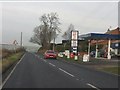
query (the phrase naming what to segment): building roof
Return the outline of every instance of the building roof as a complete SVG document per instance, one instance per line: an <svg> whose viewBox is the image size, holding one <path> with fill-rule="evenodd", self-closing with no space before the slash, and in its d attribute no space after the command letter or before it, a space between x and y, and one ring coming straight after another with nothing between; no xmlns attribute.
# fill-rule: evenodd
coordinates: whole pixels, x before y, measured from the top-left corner
<svg viewBox="0 0 120 90"><path fill-rule="evenodd" d="M95 33L87 33L89 34L80 35L79 38L83 38L87 40L106 40L110 39L115 40L119 40L120 39L120 35L107 34Z"/></svg>
<svg viewBox="0 0 120 90"><path fill-rule="evenodd" d="M108 44L108 40L109 38L113 40L110 41L115 44L115 43L119 43L120 41L120 28L119 27L115 28L117 29L109 30L103 34L99 33L90 33L82 35L79 36L79 39L82 39L91 40L91 44L93 44L93 45L97 43L100 44Z"/></svg>
<svg viewBox="0 0 120 90"><path fill-rule="evenodd" d="M117 28L112 30L108 30L105 34L111 34L120 35L120 28L118 26Z"/></svg>

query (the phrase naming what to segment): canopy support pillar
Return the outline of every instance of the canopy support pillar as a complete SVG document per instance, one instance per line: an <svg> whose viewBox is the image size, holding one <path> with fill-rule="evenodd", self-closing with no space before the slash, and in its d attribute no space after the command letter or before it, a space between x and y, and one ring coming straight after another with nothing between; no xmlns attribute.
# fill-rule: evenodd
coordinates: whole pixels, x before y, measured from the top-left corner
<svg viewBox="0 0 120 90"><path fill-rule="evenodd" d="M91 40L89 40L88 49L88 61L90 58L90 46Z"/></svg>
<svg viewBox="0 0 120 90"><path fill-rule="evenodd" d="M110 51L111 41L109 38L108 43L108 48L107 59L111 59Z"/></svg>
<svg viewBox="0 0 120 90"><path fill-rule="evenodd" d="M99 57L98 56L98 43L96 41L96 47L95 58Z"/></svg>

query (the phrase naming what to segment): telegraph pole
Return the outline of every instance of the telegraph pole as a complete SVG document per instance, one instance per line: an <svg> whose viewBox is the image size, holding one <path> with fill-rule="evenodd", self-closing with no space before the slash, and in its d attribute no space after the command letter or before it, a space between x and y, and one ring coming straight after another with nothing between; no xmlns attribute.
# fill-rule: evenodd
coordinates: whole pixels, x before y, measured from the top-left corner
<svg viewBox="0 0 120 90"><path fill-rule="evenodd" d="M21 38L20 45L22 48L22 31L21 34Z"/></svg>
<svg viewBox="0 0 120 90"><path fill-rule="evenodd" d="M58 34L57 33L53 39L53 52L55 49L55 39L56 39Z"/></svg>
<svg viewBox="0 0 120 90"><path fill-rule="evenodd" d="M55 38L54 36L53 47L53 52L55 49Z"/></svg>

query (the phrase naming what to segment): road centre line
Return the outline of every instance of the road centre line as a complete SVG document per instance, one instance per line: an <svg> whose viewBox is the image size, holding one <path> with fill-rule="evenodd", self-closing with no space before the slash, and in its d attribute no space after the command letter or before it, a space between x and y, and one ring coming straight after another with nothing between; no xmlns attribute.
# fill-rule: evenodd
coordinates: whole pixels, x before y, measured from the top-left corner
<svg viewBox="0 0 120 90"><path fill-rule="evenodd" d="M77 77L76 80L79 80Z"/></svg>
<svg viewBox="0 0 120 90"><path fill-rule="evenodd" d="M95 89L100 90L100 89L89 83L87 83L87 85Z"/></svg>
<svg viewBox="0 0 120 90"><path fill-rule="evenodd" d="M25 53L22 57L14 67L13 69L7 77L3 82L1 87L3 87L12 74L16 68L17 66L22 60L24 58L26 54Z"/></svg>
<svg viewBox="0 0 120 90"><path fill-rule="evenodd" d="M62 69L60 68L58 69L69 75L73 77L75 77L75 76Z"/></svg>
<svg viewBox="0 0 120 90"><path fill-rule="evenodd" d="M51 63L48 63L51 65L55 67L55 65Z"/></svg>
<svg viewBox="0 0 120 90"><path fill-rule="evenodd" d="M44 60L42 61L46 62L48 61Z"/></svg>

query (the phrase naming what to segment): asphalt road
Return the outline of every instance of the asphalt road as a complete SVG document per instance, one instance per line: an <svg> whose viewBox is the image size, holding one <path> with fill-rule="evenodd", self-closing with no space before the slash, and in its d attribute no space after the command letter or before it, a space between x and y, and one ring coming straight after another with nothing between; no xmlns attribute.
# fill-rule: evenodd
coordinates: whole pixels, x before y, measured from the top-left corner
<svg viewBox="0 0 120 90"><path fill-rule="evenodd" d="M3 88L91 88L98 89L98 90L102 88L118 88L118 76L102 72L97 71L80 66L82 65L77 65L73 63L69 63L59 60L51 59L47 59L47 60L42 58L38 55L36 55L32 53L26 53L14 69L14 70L3 83Z"/></svg>

